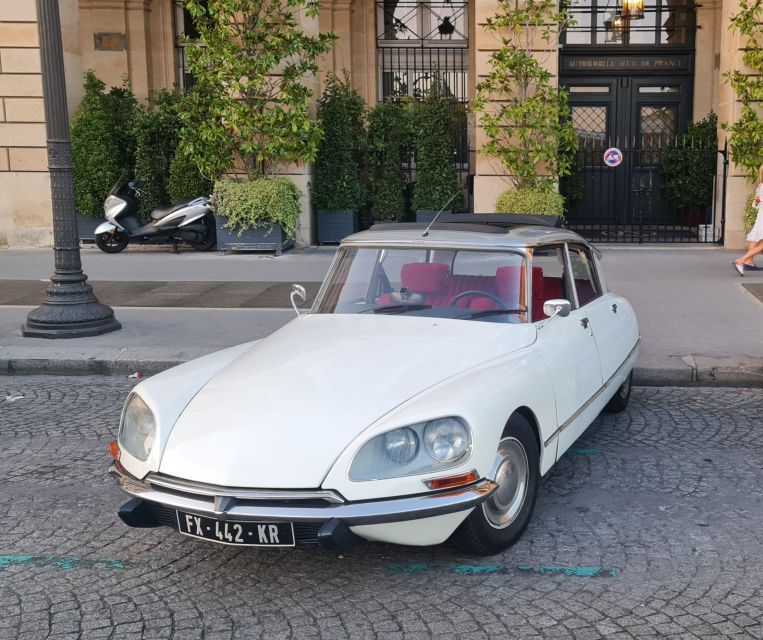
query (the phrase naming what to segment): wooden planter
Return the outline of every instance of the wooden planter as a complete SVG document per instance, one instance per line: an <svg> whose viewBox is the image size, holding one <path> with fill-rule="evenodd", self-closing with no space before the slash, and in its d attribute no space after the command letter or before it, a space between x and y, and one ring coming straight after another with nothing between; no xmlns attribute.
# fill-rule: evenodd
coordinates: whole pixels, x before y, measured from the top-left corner
<svg viewBox="0 0 763 640"><path fill-rule="evenodd" d="M352 211L331 211L318 209L317 212L317 226L318 244L340 243L342 239L360 230L359 216L358 212Z"/></svg>
<svg viewBox="0 0 763 640"><path fill-rule="evenodd" d="M93 218L77 213L76 215L78 231L78 236L81 241L90 241L94 242L95 238L95 229L106 220L103 218Z"/></svg>
<svg viewBox="0 0 763 640"><path fill-rule="evenodd" d="M274 224L270 227L250 228L246 229L238 236L238 230L225 227L227 218L215 214L217 237L217 250L222 253L229 251L274 251L276 256L280 256L282 251L294 245L294 240L285 235L280 224Z"/></svg>

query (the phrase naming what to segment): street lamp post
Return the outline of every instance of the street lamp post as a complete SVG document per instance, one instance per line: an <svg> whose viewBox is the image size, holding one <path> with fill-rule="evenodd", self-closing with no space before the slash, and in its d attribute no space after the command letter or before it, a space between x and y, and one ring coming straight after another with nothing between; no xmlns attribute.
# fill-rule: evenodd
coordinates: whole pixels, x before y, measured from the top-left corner
<svg viewBox="0 0 763 640"><path fill-rule="evenodd" d="M55 270L41 305L29 313L21 331L24 336L51 338L71 338L97 335L122 328L111 308L100 303L87 283L87 276L82 272L74 201L74 192L71 151L58 0L37 0L38 27L39 31L48 156L52 200Z"/></svg>

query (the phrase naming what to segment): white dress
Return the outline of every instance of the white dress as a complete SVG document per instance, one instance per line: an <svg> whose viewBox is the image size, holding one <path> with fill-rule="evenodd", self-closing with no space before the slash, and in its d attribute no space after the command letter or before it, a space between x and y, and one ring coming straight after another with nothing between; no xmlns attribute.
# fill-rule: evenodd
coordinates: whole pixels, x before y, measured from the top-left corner
<svg viewBox="0 0 763 640"><path fill-rule="evenodd" d="M754 225L750 232L746 237L747 241L754 242L763 240L763 183L760 183L756 191L756 195L759 197L758 211Z"/></svg>

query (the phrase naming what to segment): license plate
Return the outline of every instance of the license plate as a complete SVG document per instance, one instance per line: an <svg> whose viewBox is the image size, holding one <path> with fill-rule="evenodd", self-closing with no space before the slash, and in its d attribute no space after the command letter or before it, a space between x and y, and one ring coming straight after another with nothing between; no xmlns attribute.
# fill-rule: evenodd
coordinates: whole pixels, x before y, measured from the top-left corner
<svg viewBox="0 0 763 640"><path fill-rule="evenodd" d="M180 533L193 537L229 545L252 546L293 547L295 543L293 524L281 522L256 522L222 521L202 516L177 511L178 529Z"/></svg>

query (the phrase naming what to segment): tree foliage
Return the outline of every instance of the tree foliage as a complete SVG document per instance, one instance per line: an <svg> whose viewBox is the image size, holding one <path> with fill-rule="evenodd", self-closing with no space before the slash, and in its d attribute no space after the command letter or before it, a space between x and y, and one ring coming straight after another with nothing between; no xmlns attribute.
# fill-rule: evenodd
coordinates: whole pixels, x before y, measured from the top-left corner
<svg viewBox="0 0 763 640"><path fill-rule="evenodd" d="M315 167L316 171L314 193L315 206L319 209L334 211L359 211L365 200L365 190L362 178L365 161L365 105L360 95L352 89L348 75L341 79L331 73L327 79L318 107L318 118L325 134L319 145Z"/></svg>
<svg viewBox="0 0 763 640"><path fill-rule="evenodd" d="M463 207L463 193L454 166L454 122L458 117L459 104L455 100L443 98L440 82L435 82L427 96L415 107L413 120L416 148L416 179L412 209L417 210L431 210L438 211L444 207L451 211L461 211Z"/></svg>
<svg viewBox="0 0 763 640"><path fill-rule="evenodd" d="M71 128L71 139L74 170L75 198L78 211L84 215L96 218L103 216L103 202L112 188L122 175L129 178L133 171L135 144L133 132L133 118L137 103L126 83L107 92L105 83L98 79L93 71L89 69L84 76L84 96L74 115Z"/></svg>
<svg viewBox="0 0 763 640"><path fill-rule="evenodd" d="M394 99L387 99L379 102L369 113L368 138L368 148L371 182L372 216L375 220L401 220L405 213L405 201L404 196L406 183L403 166L411 151L411 137L410 113L412 108L408 102Z"/></svg>
<svg viewBox="0 0 763 640"><path fill-rule="evenodd" d="M182 148L207 177L215 178L238 167L251 178L274 173L279 163L287 161L314 160L321 137L321 127L309 114L312 92L305 82L308 77L317 73L317 57L328 52L335 37L333 33L309 35L300 26L300 19L317 17L320 4L319 0L186 0L186 7L193 18L199 34L196 40L186 39L188 66L194 78L194 88L182 117L184 127L181 136Z"/></svg>
<svg viewBox="0 0 763 640"><path fill-rule="evenodd" d="M484 28L500 41L501 47L490 56L491 72L478 86L474 106L488 140L481 148L481 152L500 159L515 187L551 190L556 179L569 173L577 145L577 138L571 123L566 91L554 85L552 74L544 67L541 51L555 52L558 33L570 22L568 11L561 9L558 0L499 0L497 13L486 20Z"/></svg>
<svg viewBox="0 0 763 640"><path fill-rule="evenodd" d="M748 70L736 69L724 74L725 80L733 89L741 105L740 113L736 122L723 124L724 128L729 132L728 143L732 158L737 165L745 170L750 181L756 181L759 167L763 164L763 122L760 105L763 100L763 0L740 0L740 12L731 17L731 29L740 33L746 40L743 56L743 61Z"/></svg>

